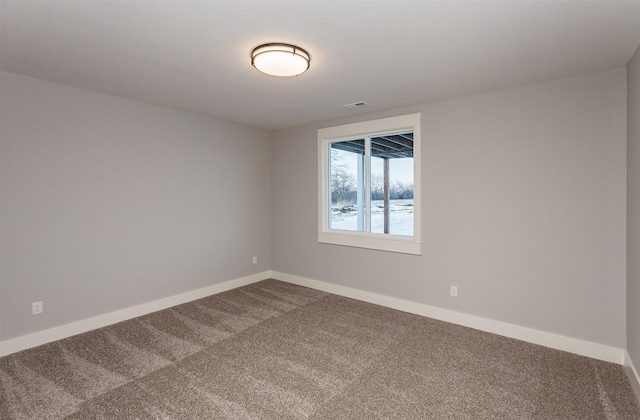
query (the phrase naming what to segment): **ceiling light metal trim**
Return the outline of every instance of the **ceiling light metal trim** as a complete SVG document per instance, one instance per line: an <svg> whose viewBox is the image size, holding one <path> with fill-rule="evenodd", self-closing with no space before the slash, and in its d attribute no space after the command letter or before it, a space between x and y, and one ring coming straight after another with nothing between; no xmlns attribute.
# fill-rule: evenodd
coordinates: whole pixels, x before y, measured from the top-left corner
<svg viewBox="0 0 640 420"><path fill-rule="evenodd" d="M309 53L305 50L292 44L280 43L267 43L254 48L251 54L251 64L258 70L266 74L279 77L292 77L303 73L309 69L311 57Z"/></svg>

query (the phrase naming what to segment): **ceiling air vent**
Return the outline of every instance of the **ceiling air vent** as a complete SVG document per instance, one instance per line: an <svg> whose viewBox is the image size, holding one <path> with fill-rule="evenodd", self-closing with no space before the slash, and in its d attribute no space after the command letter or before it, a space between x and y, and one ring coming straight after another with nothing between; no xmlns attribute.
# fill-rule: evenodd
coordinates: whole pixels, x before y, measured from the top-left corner
<svg viewBox="0 0 640 420"><path fill-rule="evenodd" d="M343 105L343 107L349 109L362 107L368 105L368 103L363 101L358 101L360 102L356 102L348 104Z"/></svg>

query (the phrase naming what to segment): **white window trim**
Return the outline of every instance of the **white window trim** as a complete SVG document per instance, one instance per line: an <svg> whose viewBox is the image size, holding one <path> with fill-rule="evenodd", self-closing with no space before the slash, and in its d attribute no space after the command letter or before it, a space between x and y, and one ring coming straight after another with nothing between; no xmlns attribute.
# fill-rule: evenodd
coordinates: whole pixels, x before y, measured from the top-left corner
<svg viewBox="0 0 640 420"><path fill-rule="evenodd" d="M318 232L318 242L403 253L421 255L420 223L421 207L420 168L421 164L420 113L411 114L356 123L318 129L318 203L319 209ZM328 229L329 206L328 199L329 182L328 169L328 155L329 143L337 141L351 139L362 136L367 136L385 132L405 130L413 130L414 144L414 237Z"/></svg>

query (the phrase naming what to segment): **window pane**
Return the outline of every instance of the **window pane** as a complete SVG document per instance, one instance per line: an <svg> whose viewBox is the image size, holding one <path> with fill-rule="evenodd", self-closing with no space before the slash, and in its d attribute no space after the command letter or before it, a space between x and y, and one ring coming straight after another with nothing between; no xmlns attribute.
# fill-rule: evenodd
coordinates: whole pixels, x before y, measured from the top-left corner
<svg viewBox="0 0 640 420"><path fill-rule="evenodd" d="M372 157L371 160L371 227L371 233L384 233L384 159L377 157Z"/></svg>
<svg viewBox="0 0 640 420"><path fill-rule="evenodd" d="M413 132L408 132L371 138L371 176L370 180L371 190L371 232L407 236L413 236L414 219L413 204L413 162Z"/></svg>
<svg viewBox="0 0 640 420"><path fill-rule="evenodd" d="M410 236L413 236L413 220L414 216L413 209L413 158L403 158L401 159L395 159L390 161L390 177L391 181L390 190L390 234Z"/></svg>
<svg viewBox="0 0 640 420"><path fill-rule="evenodd" d="M329 193L330 199L329 228L356 231L364 231L364 161L364 139L330 143L330 149Z"/></svg>

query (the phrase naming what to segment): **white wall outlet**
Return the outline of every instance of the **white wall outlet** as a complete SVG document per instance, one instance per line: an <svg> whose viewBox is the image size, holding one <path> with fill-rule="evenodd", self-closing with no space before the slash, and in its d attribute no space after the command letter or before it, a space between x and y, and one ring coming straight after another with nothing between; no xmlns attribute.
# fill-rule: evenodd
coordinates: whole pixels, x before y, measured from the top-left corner
<svg viewBox="0 0 640 420"><path fill-rule="evenodd" d="M455 297L459 296L458 295L458 290L457 286L450 286L450 296Z"/></svg>
<svg viewBox="0 0 640 420"><path fill-rule="evenodd" d="M253 256L253 264L257 264L258 261L258 257L257 256Z"/></svg>
<svg viewBox="0 0 640 420"><path fill-rule="evenodd" d="M32 315L41 314L43 311L43 302L41 301L37 302L33 302L32 305Z"/></svg>

